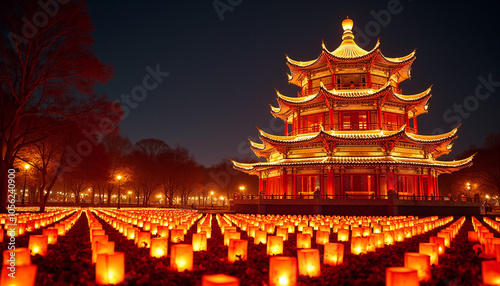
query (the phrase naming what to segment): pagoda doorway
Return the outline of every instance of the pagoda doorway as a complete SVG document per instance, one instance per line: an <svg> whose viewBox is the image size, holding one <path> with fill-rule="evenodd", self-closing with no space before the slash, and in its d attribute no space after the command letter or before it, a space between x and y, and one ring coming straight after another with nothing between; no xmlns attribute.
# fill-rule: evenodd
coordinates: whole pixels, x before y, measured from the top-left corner
<svg viewBox="0 0 500 286"><path fill-rule="evenodd" d="M345 174L344 177L343 188L343 192L346 198L359 199L369 199L373 198L376 193L376 175L372 174L361 174L351 175Z"/></svg>
<svg viewBox="0 0 500 286"><path fill-rule="evenodd" d="M296 190L298 197L312 198L312 195L313 197L315 191L320 191L322 194L322 184L321 177L322 177L319 173L318 175L298 176L297 175Z"/></svg>

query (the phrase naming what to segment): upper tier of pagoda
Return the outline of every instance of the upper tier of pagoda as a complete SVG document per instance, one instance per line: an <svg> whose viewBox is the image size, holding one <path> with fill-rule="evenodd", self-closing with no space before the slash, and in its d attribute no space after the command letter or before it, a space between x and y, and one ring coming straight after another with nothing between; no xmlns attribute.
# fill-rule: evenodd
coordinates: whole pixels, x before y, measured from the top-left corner
<svg viewBox="0 0 500 286"><path fill-rule="evenodd" d="M360 64L367 71L386 76L396 84L400 83L410 77L410 73L411 65L415 59L415 50L406 56L395 58L385 57L380 50L380 42L378 41L373 49L367 51L357 45L352 32L353 22L351 19L346 19L341 23L344 30L342 37L342 41L339 47L333 51L328 50L324 43L322 43L322 49L320 55L315 60L305 61L300 61L294 60L286 56L287 64L290 69L289 82L298 86L302 87L312 78L310 74L325 68L329 69L332 73L336 73L338 67L345 65L352 65L354 62ZM337 86L338 89L343 86Z"/></svg>

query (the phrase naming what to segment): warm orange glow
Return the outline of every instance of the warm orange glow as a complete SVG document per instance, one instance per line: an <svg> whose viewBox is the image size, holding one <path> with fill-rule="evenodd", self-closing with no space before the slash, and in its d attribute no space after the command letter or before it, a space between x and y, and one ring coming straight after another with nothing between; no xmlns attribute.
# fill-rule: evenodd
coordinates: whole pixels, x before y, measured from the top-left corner
<svg viewBox="0 0 500 286"><path fill-rule="evenodd" d="M30 251L28 248L24 247L20 247L12 250L4 250L3 253L3 266L18 267L18 266L31 265L31 260ZM10 254L13 253L14 255Z"/></svg>
<svg viewBox="0 0 500 286"><path fill-rule="evenodd" d="M97 258L95 270L96 280L96 284L103 285L114 284L118 284L124 282L125 272L125 254L122 252L116 252L111 254L98 254Z"/></svg>
<svg viewBox="0 0 500 286"><path fill-rule="evenodd" d="M440 237L444 238L444 243L445 247L450 247L451 241L451 234L448 232L447 232L442 231L438 233L437 236Z"/></svg>
<svg viewBox="0 0 500 286"><path fill-rule="evenodd" d="M321 273L319 249L298 249L297 252L297 256L299 275L304 275L312 277L319 277Z"/></svg>
<svg viewBox="0 0 500 286"><path fill-rule="evenodd" d="M349 230L343 229L339 229L337 233L338 237L337 240L340 241L349 241Z"/></svg>
<svg viewBox="0 0 500 286"><path fill-rule="evenodd" d="M326 243L324 247L324 263L330 265L334 266L343 263L344 251L344 245L340 243Z"/></svg>
<svg viewBox="0 0 500 286"><path fill-rule="evenodd" d="M311 235L309 234L297 233L297 240L296 238L297 244L297 248L306 249L311 248Z"/></svg>
<svg viewBox="0 0 500 286"><path fill-rule="evenodd" d="M419 253L422 254L429 255L430 257L430 264L433 265L438 265L439 261L439 245L434 243L419 243Z"/></svg>
<svg viewBox="0 0 500 286"><path fill-rule="evenodd" d="M393 231L385 231L384 233L383 231L384 237L384 241L386 245L393 245L394 243L394 238Z"/></svg>
<svg viewBox="0 0 500 286"><path fill-rule="evenodd" d="M232 231L226 231L224 234L224 245L227 246L229 245L229 240L232 239L240 239L241 235L241 233L240 232Z"/></svg>
<svg viewBox="0 0 500 286"><path fill-rule="evenodd" d="M149 248L151 245L151 234L148 232L140 232L138 233L137 242L137 246L141 248Z"/></svg>
<svg viewBox="0 0 500 286"><path fill-rule="evenodd" d="M257 230L255 231L254 244L260 244L258 243L266 244L267 240L267 233L265 231Z"/></svg>
<svg viewBox="0 0 500 286"><path fill-rule="evenodd" d="M316 243L320 245L323 245L329 242L329 232L325 231L318 230L317 232L316 230Z"/></svg>
<svg viewBox="0 0 500 286"><path fill-rule="evenodd" d="M284 242L285 241L288 240L288 230L290 230L286 227L278 227L276 231L276 235L279 236L283 237Z"/></svg>
<svg viewBox="0 0 500 286"><path fill-rule="evenodd" d="M404 267L387 267L386 270L386 286L419 286L418 272L416 270Z"/></svg>
<svg viewBox="0 0 500 286"><path fill-rule="evenodd" d="M118 179L119 181L123 178L122 177L121 175L117 175L116 179L117 177L117 181Z"/></svg>
<svg viewBox="0 0 500 286"><path fill-rule="evenodd" d="M186 244L177 244L171 246L171 259L170 261L171 269L175 271L182 272L186 270L190 271L193 267L193 249L192 245Z"/></svg>
<svg viewBox="0 0 500 286"><path fill-rule="evenodd" d="M239 280L238 278L231 276L223 274L215 274L213 275L203 275L202 278L202 285L200 286L238 286L240 285Z"/></svg>
<svg viewBox="0 0 500 286"><path fill-rule="evenodd" d="M496 261L482 261L481 266L482 276L484 285L500 285L500 262Z"/></svg>
<svg viewBox="0 0 500 286"><path fill-rule="evenodd" d="M104 241L97 241L93 243L92 254L92 263L96 263L97 262L97 258L99 254L110 254L114 253L115 246L115 242L111 241L107 241L102 240Z"/></svg>
<svg viewBox="0 0 500 286"><path fill-rule="evenodd" d="M155 258L166 257L168 253L168 240L167 238L163 238L157 237L159 238L153 238L151 239L150 256Z"/></svg>
<svg viewBox="0 0 500 286"><path fill-rule="evenodd" d="M24 166L25 170L26 170L30 169L30 165L29 164L25 164Z"/></svg>
<svg viewBox="0 0 500 286"><path fill-rule="evenodd" d="M269 264L269 286L295 286L297 278L297 260L295 257L275 256L271 256Z"/></svg>
<svg viewBox="0 0 500 286"><path fill-rule="evenodd" d="M176 243L178 243L184 241L184 231L185 230L176 228L177 229L171 229L170 234L170 238L171 242Z"/></svg>
<svg viewBox="0 0 500 286"><path fill-rule="evenodd" d="M247 240L235 239L231 239L229 243L228 252L228 262L233 263L238 260L245 261L247 260L248 242Z"/></svg>
<svg viewBox="0 0 500 286"><path fill-rule="evenodd" d="M445 250L445 238L441 237L429 237L430 243L434 243L438 245L438 247L439 255L440 255L444 254Z"/></svg>
<svg viewBox="0 0 500 286"><path fill-rule="evenodd" d="M353 237L351 241L351 253L354 254L358 255L363 253L367 253L368 239L369 238L359 237Z"/></svg>
<svg viewBox="0 0 500 286"><path fill-rule="evenodd" d="M31 255L35 255L38 254L42 256L45 256L47 252L48 246L48 237L44 235L30 235L29 240L29 248L31 252Z"/></svg>
<svg viewBox="0 0 500 286"><path fill-rule="evenodd" d="M469 241L473 242L478 241L478 232L474 231L468 231L468 241Z"/></svg>
<svg viewBox="0 0 500 286"><path fill-rule="evenodd" d="M5 267L2 267L1 275L0 279L1 285L16 286L34 286L35 284L37 269L37 265L29 265L17 266L16 264L15 273L15 279L7 275L11 272Z"/></svg>
<svg viewBox="0 0 500 286"><path fill-rule="evenodd" d="M43 229L42 234L43 235L48 237L48 244L49 244L53 245L57 243L58 232L57 229L53 228L45 228L47 229Z"/></svg>
<svg viewBox="0 0 500 286"><path fill-rule="evenodd" d="M283 237L279 236L269 236L267 242L267 255L279 255L283 254Z"/></svg>
<svg viewBox="0 0 500 286"><path fill-rule="evenodd" d="M207 238L205 233L203 232L199 233L195 233L193 234L192 239L193 251L206 251L207 249Z"/></svg>
<svg viewBox="0 0 500 286"><path fill-rule="evenodd" d="M404 262L404 267L410 268L416 270L418 275L419 281L426 281L430 279L431 277L431 269L430 256L425 254L415 253L405 253Z"/></svg>

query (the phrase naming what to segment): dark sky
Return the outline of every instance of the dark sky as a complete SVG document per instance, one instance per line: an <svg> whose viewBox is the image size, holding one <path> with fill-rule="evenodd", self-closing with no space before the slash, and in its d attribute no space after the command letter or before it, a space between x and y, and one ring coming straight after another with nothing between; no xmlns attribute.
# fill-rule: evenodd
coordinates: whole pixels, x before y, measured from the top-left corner
<svg viewBox="0 0 500 286"><path fill-rule="evenodd" d="M282 134L282 122L273 120L269 104L277 106L275 89L286 95L295 96L298 88L287 83L285 54L296 60L313 60L320 54L322 38L331 51L340 44L342 31L341 22L348 15L354 22L356 40L361 47L370 50L380 37L382 53L389 57L404 56L417 48L417 58L413 65L412 78L401 85L405 94L420 92L433 84L433 95L430 101L429 113L418 118L419 131L423 134L451 130L458 122L462 123L451 157L457 156L472 144L480 146L488 133L499 132L500 112L500 22L498 1L326 1L322 0L298 1L228 0L210 1L135 1L127 0L113 1L89 0L90 11L95 27L95 52L101 60L114 66L114 79L97 90L113 99L120 98L121 94L129 94L137 86L141 86L148 65L154 69L158 64L161 71L170 73L157 87L149 91L145 99L137 104L121 124L121 132L134 142L147 138L160 138L172 146L181 145L189 149L199 163L210 166L227 157L244 158L254 154L249 150L247 138L257 139L256 126L276 134ZM223 21L214 7L214 2L235 6L222 14ZM494 83L486 87L480 77ZM465 105L462 112L453 105ZM366 35L364 41L360 31Z"/></svg>

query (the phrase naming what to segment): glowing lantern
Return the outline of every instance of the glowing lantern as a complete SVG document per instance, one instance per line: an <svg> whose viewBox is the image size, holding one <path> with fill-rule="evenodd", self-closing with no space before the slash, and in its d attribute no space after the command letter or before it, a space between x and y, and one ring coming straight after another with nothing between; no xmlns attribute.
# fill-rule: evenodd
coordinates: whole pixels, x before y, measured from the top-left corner
<svg viewBox="0 0 500 286"><path fill-rule="evenodd" d="M398 229L394 231L394 236L393 236L395 241L397 242L401 242L404 241L404 233L403 229Z"/></svg>
<svg viewBox="0 0 500 286"><path fill-rule="evenodd" d="M340 241L348 241L349 239L349 230L343 229L339 229L337 233L337 240Z"/></svg>
<svg viewBox="0 0 500 286"><path fill-rule="evenodd" d="M267 242L267 255L278 255L283 254L283 237L279 236L269 236Z"/></svg>
<svg viewBox="0 0 500 286"><path fill-rule="evenodd" d="M302 233L305 234L310 234L312 238L313 234L313 228L311 227L303 227Z"/></svg>
<svg viewBox="0 0 500 286"><path fill-rule="evenodd" d="M136 234L138 231L138 229L134 228L130 229L128 229L127 234L127 239L132 240L134 240L135 242Z"/></svg>
<svg viewBox="0 0 500 286"><path fill-rule="evenodd" d="M203 275L202 278L202 286L238 286L240 285L239 280L238 278L231 276L223 274L216 274L212 275Z"/></svg>
<svg viewBox="0 0 500 286"><path fill-rule="evenodd" d="M18 267L18 266L31 265L31 260L30 251L29 249L25 247L20 247L22 248L18 248L11 250L4 250L3 253L3 266Z"/></svg>
<svg viewBox="0 0 500 286"><path fill-rule="evenodd" d="M186 244L177 244L171 246L171 259L170 263L172 270L177 270L175 271L182 272L188 269L188 271L192 270L193 264L193 250L192 245Z"/></svg>
<svg viewBox="0 0 500 286"><path fill-rule="evenodd" d="M184 241L184 231L185 230L176 228L177 229L172 229L170 235L171 235L170 238L171 242L176 243Z"/></svg>
<svg viewBox="0 0 500 286"><path fill-rule="evenodd" d="M167 226L158 226L157 229L157 233L159 237L164 238L168 238L169 236L169 227Z"/></svg>
<svg viewBox="0 0 500 286"><path fill-rule="evenodd" d="M200 233L197 233L193 234L192 239L193 251L206 251L207 249L207 239L205 231Z"/></svg>
<svg viewBox="0 0 500 286"><path fill-rule="evenodd" d="M297 243L297 248L299 248L306 249L311 248L311 235L309 234L297 233L296 241Z"/></svg>
<svg viewBox="0 0 500 286"><path fill-rule="evenodd" d="M326 243L324 247L324 263L330 265L334 266L343 263L344 249L344 245L340 243Z"/></svg>
<svg viewBox="0 0 500 286"><path fill-rule="evenodd" d="M229 243L228 252L228 261L233 264L236 260L247 261L248 242L247 240L235 239L231 239Z"/></svg>
<svg viewBox="0 0 500 286"><path fill-rule="evenodd" d="M267 238L267 233L265 231L257 230L255 232L254 244L260 244L258 243L266 244Z"/></svg>
<svg viewBox="0 0 500 286"><path fill-rule="evenodd" d="M316 243L320 245L323 245L329 242L329 232L325 231L318 230L317 232L316 230Z"/></svg>
<svg viewBox="0 0 500 286"><path fill-rule="evenodd" d="M115 243L112 241L104 241L100 242L98 241L93 243L92 256L92 263L96 263L97 262L97 258L99 254L110 254L114 253Z"/></svg>
<svg viewBox="0 0 500 286"><path fill-rule="evenodd" d="M139 232L137 240L137 246L141 248L149 248L151 245L151 236L150 232Z"/></svg>
<svg viewBox="0 0 500 286"><path fill-rule="evenodd" d="M320 264L320 260L319 249L298 249L297 252L297 256L299 275L304 275L312 277L319 277L321 273Z"/></svg>
<svg viewBox="0 0 500 286"><path fill-rule="evenodd" d="M168 239L159 237L157 238L153 238L151 239L150 256L158 258L167 256L168 248Z"/></svg>
<svg viewBox="0 0 500 286"><path fill-rule="evenodd" d="M49 244L53 245L57 243L57 239L58 233L57 229L51 228L46 228L48 229L43 229L42 234L43 235L48 237L48 244Z"/></svg>
<svg viewBox="0 0 500 286"><path fill-rule="evenodd" d="M211 237L211 227L209 226L202 226L201 229L202 232L206 232L207 238L208 239L212 238Z"/></svg>
<svg viewBox="0 0 500 286"><path fill-rule="evenodd" d="M269 286L295 286L297 278L297 260L295 257L275 256L270 257L269 270Z"/></svg>
<svg viewBox="0 0 500 286"><path fill-rule="evenodd" d="M363 228L357 227L352 227L352 233L351 237L362 237L363 235Z"/></svg>
<svg viewBox="0 0 500 286"><path fill-rule="evenodd" d="M450 247L451 239L451 234L448 232L442 231L438 233L437 236L440 237L444 238L444 243L445 247Z"/></svg>
<svg viewBox="0 0 500 286"><path fill-rule="evenodd" d="M278 227L276 233L277 237L278 236L284 237L283 238L284 241L288 240L288 228L286 227Z"/></svg>
<svg viewBox="0 0 500 286"><path fill-rule="evenodd" d="M444 254L445 250L445 238L441 237L429 237L430 243L434 243L438 245L439 255L440 255Z"/></svg>
<svg viewBox="0 0 500 286"><path fill-rule="evenodd" d="M426 281L430 279L431 277L431 269L430 256L425 254L415 253L405 253L404 262L404 267L405 267L417 270L419 281Z"/></svg>
<svg viewBox="0 0 500 286"><path fill-rule="evenodd" d="M481 268L482 272L482 276L484 285L500 285L500 262L496 261L482 261Z"/></svg>
<svg viewBox="0 0 500 286"><path fill-rule="evenodd" d="M44 235L30 235L29 240L29 248L31 252L31 256L32 255L40 254L41 256L45 256L47 252L48 246L48 237Z"/></svg>
<svg viewBox="0 0 500 286"><path fill-rule="evenodd" d="M439 245L434 243L419 243L419 253L422 254L429 255L430 257L430 264L433 265L438 265L439 259Z"/></svg>
<svg viewBox="0 0 500 286"><path fill-rule="evenodd" d="M228 246L229 244L229 240L232 239L240 239L241 237L241 233L239 232L234 231L230 231L226 230L226 232L224 234L224 246Z"/></svg>
<svg viewBox="0 0 500 286"><path fill-rule="evenodd" d="M495 244L500 244L500 238L488 238L486 239L485 240L485 254L491 257L496 257L495 246Z"/></svg>
<svg viewBox="0 0 500 286"><path fill-rule="evenodd" d="M93 241L93 237L97 235L105 235L105 231L102 229L92 229L91 232L91 237L90 235L91 241Z"/></svg>
<svg viewBox="0 0 500 286"><path fill-rule="evenodd" d="M386 270L386 286L419 286L418 271L413 269L404 267L387 267Z"/></svg>
<svg viewBox="0 0 500 286"><path fill-rule="evenodd" d="M468 231L468 241L469 241L473 242L478 241L478 233L475 231Z"/></svg>
<svg viewBox="0 0 500 286"><path fill-rule="evenodd" d="M266 223L265 226L265 231L269 234L274 234L275 228L275 227L274 223Z"/></svg>
<svg viewBox="0 0 500 286"><path fill-rule="evenodd" d="M0 285L19 286L34 286L35 284L37 269L37 265L25 265L21 266L17 265L15 267L15 278L8 275L12 272L6 267L2 267L1 275L0 280Z"/></svg>
<svg viewBox="0 0 500 286"><path fill-rule="evenodd" d="M368 240L368 238L360 237L353 237L351 241L351 253L358 255L367 252Z"/></svg>
<svg viewBox="0 0 500 286"><path fill-rule="evenodd" d="M394 243L394 237L393 233L395 232L392 231L387 231L383 232L384 234L384 241L386 245L393 245Z"/></svg>
<svg viewBox="0 0 500 286"><path fill-rule="evenodd" d="M118 284L124 281L125 273L125 254L122 252L116 252L111 254L98 254L97 258L95 270L96 274L96 284L103 285L114 284Z"/></svg>
<svg viewBox="0 0 500 286"><path fill-rule="evenodd" d="M376 236L379 234L371 234L371 235L367 237L368 241L367 250L369 252L374 252L378 246L378 238L380 237Z"/></svg>

